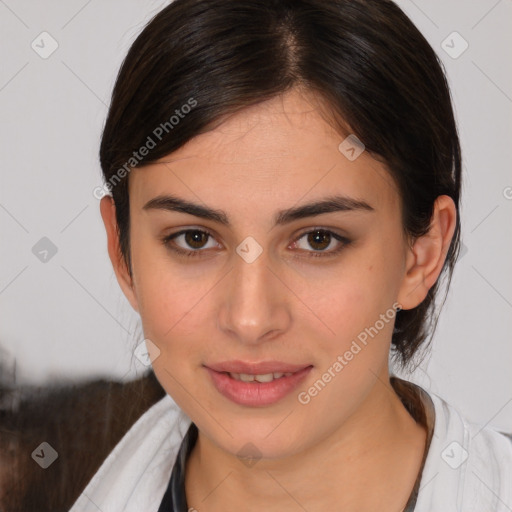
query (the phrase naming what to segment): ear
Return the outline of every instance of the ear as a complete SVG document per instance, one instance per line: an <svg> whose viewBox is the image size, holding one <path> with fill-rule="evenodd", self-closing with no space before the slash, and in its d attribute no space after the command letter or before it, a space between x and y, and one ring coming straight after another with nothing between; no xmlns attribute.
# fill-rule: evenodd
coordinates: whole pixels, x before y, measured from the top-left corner
<svg viewBox="0 0 512 512"><path fill-rule="evenodd" d="M403 310L412 309L420 304L425 298L429 290L436 282L440 274L456 227L457 213L456 207L453 201L449 196L441 195L436 200L428 234L416 239L412 247L407 250L405 275L397 299Z"/></svg>
<svg viewBox="0 0 512 512"><path fill-rule="evenodd" d="M139 312L138 303L133 284L133 280L130 274L126 263L122 255L120 247L118 231L118 226L115 213L116 213L115 203L111 196L104 196L100 202L100 210L104 225L106 230L109 256L118 282L124 294L135 311Z"/></svg>

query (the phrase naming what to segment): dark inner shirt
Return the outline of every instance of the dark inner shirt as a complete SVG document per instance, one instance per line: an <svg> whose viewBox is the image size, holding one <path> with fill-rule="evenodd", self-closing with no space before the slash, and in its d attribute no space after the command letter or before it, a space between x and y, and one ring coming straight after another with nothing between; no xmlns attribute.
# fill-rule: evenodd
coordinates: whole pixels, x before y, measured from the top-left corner
<svg viewBox="0 0 512 512"><path fill-rule="evenodd" d="M427 429L427 439L422 463L413 489L406 506L403 512L413 512L416 504L423 469L434 430L435 414L433 402L428 394L420 387L412 383L393 376L390 380L393 387L404 405L416 422L423 426ZM188 512L185 489L185 469L188 458L198 438L198 430L196 425L192 422L186 434L183 439L172 470L168 486L159 507L158 512Z"/></svg>

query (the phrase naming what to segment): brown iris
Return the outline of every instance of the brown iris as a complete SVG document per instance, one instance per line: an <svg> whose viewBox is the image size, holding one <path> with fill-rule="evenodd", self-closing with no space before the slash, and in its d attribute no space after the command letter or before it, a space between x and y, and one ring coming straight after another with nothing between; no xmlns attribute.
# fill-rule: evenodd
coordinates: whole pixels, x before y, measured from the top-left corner
<svg viewBox="0 0 512 512"><path fill-rule="evenodd" d="M329 246L331 239L331 235L327 232L321 230L317 230L309 233L307 238L308 242L314 249L319 250L324 249ZM314 244L319 244L323 247L316 248ZM321 239L327 240L327 243L322 244Z"/></svg>
<svg viewBox="0 0 512 512"><path fill-rule="evenodd" d="M191 247L198 249L202 247L208 240L209 234L201 231L189 231L185 233L185 240L187 244Z"/></svg>

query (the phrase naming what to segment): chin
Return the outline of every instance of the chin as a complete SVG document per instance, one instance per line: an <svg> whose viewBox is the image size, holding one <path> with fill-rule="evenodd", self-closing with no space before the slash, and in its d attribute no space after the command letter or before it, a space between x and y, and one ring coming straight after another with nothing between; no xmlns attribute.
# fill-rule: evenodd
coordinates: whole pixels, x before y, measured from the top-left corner
<svg viewBox="0 0 512 512"><path fill-rule="evenodd" d="M203 433L223 450L241 459L253 459L253 463L260 459L281 459L295 455L307 447L308 442L299 428L293 433L284 423L277 427L283 417L279 419L270 419L264 422L260 421L257 425L250 425L251 421L240 423L236 425L226 426L229 434L223 429L212 425L208 425L215 430Z"/></svg>

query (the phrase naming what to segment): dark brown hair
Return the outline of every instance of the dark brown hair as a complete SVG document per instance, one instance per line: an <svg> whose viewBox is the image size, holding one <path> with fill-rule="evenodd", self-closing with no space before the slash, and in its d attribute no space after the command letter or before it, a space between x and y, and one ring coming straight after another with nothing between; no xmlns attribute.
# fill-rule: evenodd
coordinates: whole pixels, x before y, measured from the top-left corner
<svg viewBox="0 0 512 512"><path fill-rule="evenodd" d="M385 0L175 0L152 19L133 43L118 74L101 142L100 161L107 189L114 197L122 256L131 274L129 200L127 167L140 167L170 154L226 116L279 95L297 86L315 92L328 105L341 133L354 133L374 158L385 163L400 192L404 233L410 241L429 232L435 198L445 194L453 198L458 212L461 184L461 152L448 86L440 60L426 40L402 11L393 2ZM457 214L456 228L441 275L422 303L415 308L397 312L392 341L393 353L403 366L410 362L429 334L433 335L437 322L435 298L442 276L448 276L447 292L458 253L460 241L460 220ZM142 158L134 160L133 152L148 144L148 136L157 144Z"/></svg>
<svg viewBox="0 0 512 512"><path fill-rule="evenodd" d="M56 382L44 387L24 386L12 387L0 382L0 511L11 512L67 512L111 451L141 415L166 394L151 370L141 378L128 382L99 379L82 382ZM46 470L38 465L31 455L43 442L47 442L58 454L57 458ZM0 371L4 369L0 360Z"/></svg>

